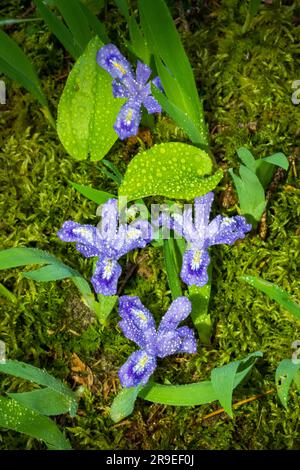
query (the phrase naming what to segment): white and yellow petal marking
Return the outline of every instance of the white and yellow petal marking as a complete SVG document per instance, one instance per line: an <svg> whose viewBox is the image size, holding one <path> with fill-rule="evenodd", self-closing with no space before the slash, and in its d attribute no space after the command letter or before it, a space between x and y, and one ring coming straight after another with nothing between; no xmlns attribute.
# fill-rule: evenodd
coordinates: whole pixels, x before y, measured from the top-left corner
<svg viewBox="0 0 300 470"><path fill-rule="evenodd" d="M143 371L144 370L146 366L149 361L149 358L146 353L139 359L139 360L135 366L133 367L133 371L138 373Z"/></svg>
<svg viewBox="0 0 300 470"><path fill-rule="evenodd" d="M112 277L113 271L113 260L108 260L104 262L103 277L106 279L110 279Z"/></svg>
<svg viewBox="0 0 300 470"><path fill-rule="evenodd" d="M114 60L112 60L112 65L118 70L122 73L122 75L126 74L126 71L124 67L118 62Z"/></svg>
<svg viewBox="0 0 300 470"><path fill-rule="evenodd" d="M140 230L139 230L135 228L130 228L129 230L128 228L127 235L130 240L138 239L140 235Z"/></svg>
<svg viewBox="0 0 300 470"><path fill-rule="evenodd" d="M203 250L195 250L193 253L193 257L191 262L191 266L192 270L196 270L199 269L201 261L202 251Z"/></svg>
<svg viewBox="0 0 300 470"><path fill-rule="evenodd" d="M92 244L94 241L93 232L89 229L83 227L73 228L73 233L76 233L74 234L79 235L84 238L87 242Z"/></svg>
<svg viewBox="0 0 300 470"><path fill-rule="evenodd" d="M132 119L133 115L133 109L129 109L127 112L125 119L126 124L129 124L127 125L131 124Z"/></svg>
<svg viewBox="0 0 300 470"><path fill-rule="evenodd" d="M146 315L145 315L143 311L137 309L133 309L132 312L133 315L139 318L142 322L146 324L148 320Z"/></svg>

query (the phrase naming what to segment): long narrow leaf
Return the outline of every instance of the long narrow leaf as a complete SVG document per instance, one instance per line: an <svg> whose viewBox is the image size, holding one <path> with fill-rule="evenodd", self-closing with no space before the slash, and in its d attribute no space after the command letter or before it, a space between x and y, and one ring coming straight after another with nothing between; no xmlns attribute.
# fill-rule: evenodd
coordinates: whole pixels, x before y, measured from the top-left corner
<svg viewBox="0 0 300 470"><path fill-rule="evenodd" d="M91 29L104 43L108 43L109 41L109 37L108 37L104 26L94 14L87 6L82 3L80 5L82 11L85 16L88 23Z"/></svg>
<svg viewBox="0 0 300 470"><path fill-rule="evenodd" d="M164 256L167 275L168 281L172 296L173 300L182 295L181 283L180 281L179 274L176 268L175 251L174 243L174 239L171 238L163 241L164 251Z"/></svg>
<svg viewBox="0 0 300 470"><path fill-rule="evenodd" d="M204 125L203 116L192 69L183 47L172 18L164 0L157 0L154 2L151 0L139 0L138 3L142 28L147 40L148 45L156 58L161 60L170 73L178 82L188 100L188 104L184 110L189 116L197 127ZM163 86L165 80L162 78ZM177 102L173 103L178 106Z"/></svg>
<svg viewBox="0 0 300 470"><path fill-rule="evenodd" d="M64 47L70 54L75 59L79 57L81 51L78 45L74 43L73 37L68 29L59 18L46 7L42 0L33 0L36 5L45 22L48 26L50 30L57 38L61 42Z"/></svg>
<svg viewBox="0 0 300 470"><path fill-rule="evenodd" d="M43 388L28 392L18 393L8 393L7 395L11 398L15 400L19 403L43 415L48 416L54 416L67 413L70 411L70 400L66 395L60 394L54 391L49 388ZM75 416L74 412L72 410L72 416Z"/></svg>
<svg viewBox="0 0 300 470"><path fill-rule="evenodd" d="M194 324L197 329L198 334L201 341L206 344L210 344L210 340L212 332L212 323L211 318L208 312L208 308L209 304L211 288L212 270L211 263L208 268L209 280L206 285L202 287L198 287L194 285L189 287L189 298L192 304L192 309L191 316Z"/></svg>
<svg viewBox="0 0 300 470"><path fill-rule="evenodd" d="M74 38L75 42L79 45L82 53L89 42L92 38L92 35L86 17L83 12L80 2L77 0L55 0L55 4L59 9Z"/></svg>
<svg viewBox="0 0 300 470"><path fill-rule="evenodd" d="M49 449L56 450L70 450L71 448L69 441L64 436L53 421L47 417L43 416L12 399L4 397L0 397L0 426L12 430L23 433L36 439L41 440L46 444Z"/></svg>
<svg viewBox="0 0 300 470"><path fill-rule="evenodd" d="M77 407L77 402L75 398L75 394L65 385L59 380L54 377L44 370L38 368L26 363L14 360L6 360L6 363L0 363L0 373L4 373L10 375L24 379L42 386L44 386L57 393L66 397L69 402L69 407L70 413L73 417L76 413Z"/></svg>
<svg viewBox="0 0 300 470"><path fill-rule="evenodd" d="M289 311L294 317L300 320L300 305L293 301L290 295L286 291L282 289L278 286L259 277L251 276L245 275L247 276L241 276L240 279L246 281L252 286L258 289L262 292L266 294L269 298L274 300L279 303L282 307Z"/></svg>
<svg viewBox="0 0 300 470"><path fill-rule="evenodd" d="M87 186L82 185L69 181L69 184L75 189L88 199L93 201L100 205L101 204L105 203L108 199L117 197L113 195L113 194L95 189Z"/></svg>

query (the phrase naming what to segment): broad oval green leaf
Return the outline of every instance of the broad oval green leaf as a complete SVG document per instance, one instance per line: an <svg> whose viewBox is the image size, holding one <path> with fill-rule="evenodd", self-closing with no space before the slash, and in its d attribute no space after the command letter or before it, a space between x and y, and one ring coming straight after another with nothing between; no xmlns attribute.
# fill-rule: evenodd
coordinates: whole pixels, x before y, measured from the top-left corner
<svg viewBox="0 0 300 470"><path fill-rule="evenodd" d="M219 170L211 176L205 176L210 174L212 170L212 161L208 154L194 146L176 142L155 145L150 149L136 155L130 163L119 190L119 195L126 197L129 201L144 197L157 195L188 200L201 195L205 194L216 187L223 175L222 170Z"/></svg>
<svg viewBox="0 0 300 470"><path fill-rule="evenodd" d="M59 137L67 152L73 157L79 160L86 159L90 153L91 160L101 160L110 149L118 137L112 126L125 99L114 99L112 92L112 80L109 74L96 63L96 52L104 45L99 38L95 37L89 43L87 47L74 66L70 73L59 103L58 109L57 130Z"/></svg>

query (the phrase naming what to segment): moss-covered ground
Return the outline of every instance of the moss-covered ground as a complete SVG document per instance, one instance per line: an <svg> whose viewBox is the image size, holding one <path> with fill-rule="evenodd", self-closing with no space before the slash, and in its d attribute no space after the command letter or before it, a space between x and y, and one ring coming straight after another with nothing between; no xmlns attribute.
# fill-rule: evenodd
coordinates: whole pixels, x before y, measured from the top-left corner
<svg viewBox="0 0 300 470"><path fill-rule="evenodd" d="M213 153L223 168L238 165L235 149L246 145L256 156L265 156L281 150L291 159L290 169L273 192L267 211L267 232L263 240L256 232L232 247L218 246L212 251L213 281L210 312L215 326L211 346L198 345L198 354L192 357L170 357L161 361L155 375L157 382L186 383L209 378L211 369L260 349L264 354L248 381L234 392L234 401L262 395L257 399L236 408L233 419L222 413L210 418L205 417L220 406L215 404L191 408L164 406L138 400L133 415L116 425L109 419L109 408L119 388L117 370L136 346L122 335L117 325L118 315L115 308L105 329L97 325L71 282L65 281L40 284L22 278L18 269L1 273L1 281L16 297L16 304L0 297L0 338L6 342L8 356L43 368L76 388L71 369L71 355L75 352L92 371L95 384L81 396L77 418L62 416L56 419L76 449L300 449L300 395L295 389L291 390L288 409L284 409L274 392L276 367L281 359L291 357L291 343L300 337L300 325L274 302L237 278L244 273L258 275L283 287L298 301L300 297L299 275L300 261L299 223L300 209L299 159L300 107L291 103L292 82L300 78L300 7L293 1L265 2L244 36L241 31L246 15L246 2L235 0L197 2L187 1L169 2L204 99ZM88 161L76 162L66 154L55 133L44 118L35 99L10 80L6 80L8 101L1 109L1 247L26 246L47 249L90 278L92 262L78 255L73 245L62 243L56 235L64 220L71 219L82 223L95 222L96 205L69 187L68 180L117 193L116 185L105 177L96 164ZM39 74L54 114L72 61L42 23L28 23L11 27L7 30L31 58ZM141 253L131 254L127 261L138 263L138 272L125 284L124 293L139 296L158 318L171 302L160 248L149 247ZM23 435L2 430L0 436L0 449L37 449L45 446ZM153 143L182 139L182 133L165 117L161 117L152 132ZM231 215L236 211L229 178L225 177L217 192L215 209ZM117 143L107 157L123 171L132 155L144 144L140 141L135 145ZM107 26L111 39L120 46L126 25L110 2L106 14ZM30 2L19 0L3 2L3 17L17 17L28 9ZM28 390L29 385L19 380L1 376L1 389L5 391Z"/></svg>

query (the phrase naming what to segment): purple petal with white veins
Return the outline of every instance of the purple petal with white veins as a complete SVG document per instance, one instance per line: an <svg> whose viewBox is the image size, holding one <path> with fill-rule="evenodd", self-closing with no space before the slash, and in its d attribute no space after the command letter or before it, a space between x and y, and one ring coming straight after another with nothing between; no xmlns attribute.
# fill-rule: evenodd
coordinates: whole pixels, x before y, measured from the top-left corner
<svg viewBox="0 0 300 470"><path fill-rule="evenodd" d="M151 68L147 65L143 63L138 60L137 62L136 75L136 80L139 84L144 85L146 84L150 76L151 72Z"/></svg>
<svg viewBox="0 0 300 470"><path fill-rule="evenodd" d="M206 228L209 223L209 220L212 203L214 198L214 192L210 192L205 195L201 197L195 198L194 202L195 210L195 226L198 231L203 230L204 232Z"/></svg>
<svg viewBox="0 0 300 470"><path fill-rule="evenodd" d="M140 300L138 296L123 296L119 298L119 314L124 321L131 321L140 331L153 330L155 333L155 323L152 315L148 309L146 309Z"/></svg>
<svg viewBox="0 0 300 470"><path fill-rule="evenodd" d="M250 231L252 227L251 224L248 224L245 218L241 216L227 217L223 217L219 215L209 224L207 229L208 243L209 245L222 244L233 244L236 240L244 238L246 233Z"/></svg>
<svg viewBox="0 0 300 470"><path fill-rule="evenodd" d="M185 239L189 242L196 242L200 243L201 241L202 234L198 232L194 224L193 219L193 208L191 204L186 204L183 213L183 235Z"/></svg>
<svg viewBox="0 0 300 470"><path fill-rule="evenodd" d="M196 353L197 351L197 344L194 332L193 330L186 326L185 326L178 328L176 331L179 336L181 341L177 353L181 352L184 353Z"/></svg>
<svg viewBox="0 0 300 470"><path fill-rule="evenodd" d="M132 70L130 64L120 52L116 46L112 44L107 44L100 49L97 54L97 61L98 65L105 69L113 78L121 79L126 76L133 76Z"/></svg>
<svg viewBox="0 0 300 470"><path fill-rule="evenodd" d="M115 123L113 127L116 132L121 140L123 140L128 137L137 135L139 126L141 119L141 101L134 101L133 99L129 99L128 102L123 105L118 115Z"/></svg>
<svg viewBox="0 0 300 470"><path fill-rule="evenodd" d="M190 249L186 250L183 256L183 260L181 272L181 279L188 285L195 285L201 287L205 285L208 281L207 268L210 262L210 258L207 250Z"/></svg>
<svg viewBox="0 0 300 470"><path fill-rule="evenodd" d="M175 330L178 324L187 317L190 313L192 308L191 303L187 297L182 296L175 299L170 306L166 313L163 317L159 326L158 333L162 331L171 330Z"/></svg>
<svg viewBox="0 0 300 470"><path fill-rule="evenodd" d="M159 76L155 77L152 81L152 82L160 91L164 93L164 89L162 85L162 83Z"/></svg>
<svg viewBox="0 0 300 470"><path fill-rule="evenodd" d="M118 374L119 376L122 387L135 387L139 385L145 385L154 371L157 365L155 356L150 355L142 350L133 352L128 359L119 370Z"/></svg>
<svg viewBox="0 0 300 470"><path fill-rule="evenodd" d="M101 239L109 241L115 237L117 232L118 226L118 220L119 216L118 211L118 201L115 199L110 199L102 205L101 210L101 220L98 225L98 230L101 235Z"/></svg>
<svg viewBox="0 0 300 470"><path fill-rule="evenodd" d="M118 252L119 257L137 248L144 248L152 239L152 229L150 224L146 221L136 221L128 225L124 225L120 226L117 238Z"/></svg>
<svg viewBox="0 0 300 470"><path fill-rule="evenodd" d="M66 221L56 235L63 241L68 242L77 242L76 249L86 257L91 257L99 255L100 241L99 234L96 227L89 225L82 225L78 223L71 221Z"/></svg>
<svg viewBox="0 0 300 470"><path fill-rule="evenodd" d="M116 79L112 81L112 83L113 96L116 98L128 98L130 97L130 93L128 89L126 88L122 82Z"/></svg>
<svg viewBox="0 0 300 470"><path fill-rule="evenodd" d="M162 109L160 105L156 99L151 95L147 95L143 100L143 104L147 110L149 114L157 113L161 113L162 111Z"/></svg>
<svg viewBox="0 0 300 470"><path fill-rule="evenodd" d="M99 294L107 295L108 296L117 294L117 283L122 271L121 267L117 261L113 259L106 258L102 258L97 261L95 271L91 279L95 292Z"/></svg>
<svg viewBox="0 0 300 470"><path fill-rule="evenodd" d="M157 334L156 347L156 355L161 358L177 353L181 344L181 339L179 335L175 329L169 330L159 329L159 333Z"/></svg>

